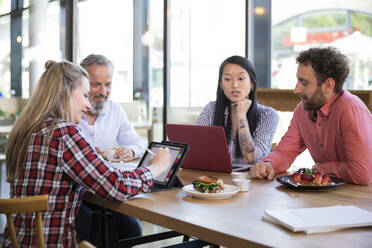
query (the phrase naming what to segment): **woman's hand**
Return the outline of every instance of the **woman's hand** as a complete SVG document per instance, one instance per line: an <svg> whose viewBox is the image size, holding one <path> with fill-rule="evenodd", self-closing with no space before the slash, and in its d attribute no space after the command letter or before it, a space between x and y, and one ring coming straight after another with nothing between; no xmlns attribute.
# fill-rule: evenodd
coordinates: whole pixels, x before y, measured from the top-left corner
<svg viewBox="0 0 372 248"><path fill-rule="evenodd" d="M236 102L232 102L231 105L231 109L236 112L238 118L240 118L245 117L252 103L252 100L248 99L249 98L244 98L243 100Z"/></svg>
<svg viewBox="0 0 372 248"><path fill-rule="evenodd" d="M161 148L157 150L154 157L150 160L151 164L151 165L147 167L151 172L152 173L154 178L158 177L158 176L167 171L168 171L172 164L171 154L170 153L168 148Z"/></svg>

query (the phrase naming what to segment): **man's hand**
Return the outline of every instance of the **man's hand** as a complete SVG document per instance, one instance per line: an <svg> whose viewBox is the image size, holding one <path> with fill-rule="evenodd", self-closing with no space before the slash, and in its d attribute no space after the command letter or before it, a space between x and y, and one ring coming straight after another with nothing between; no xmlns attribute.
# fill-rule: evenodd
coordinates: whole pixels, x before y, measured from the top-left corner
<svg viewBox="0 0 372 248"><path fill-rule="evenodd" d="M321 164L319 163L314 163L316 164L312 166L312 169L319 169Z"/></svg>
<svg viewBox="0 0 372 248"><path fill-rule="evenodd" d="M134 159L134 151L127 147L123 146L122 146L115 150L114 158L118 158L123 161L130 161Z"/></svg>
<svg viewBox="0 0 372 248"><path fill-rule="evenodd" d="M250 176L253 178L263 179L267 178L269 180L273 180L275 175L275 171L271 162L261 162L263 161L259 162L254 166L250 169Z"/></svg>

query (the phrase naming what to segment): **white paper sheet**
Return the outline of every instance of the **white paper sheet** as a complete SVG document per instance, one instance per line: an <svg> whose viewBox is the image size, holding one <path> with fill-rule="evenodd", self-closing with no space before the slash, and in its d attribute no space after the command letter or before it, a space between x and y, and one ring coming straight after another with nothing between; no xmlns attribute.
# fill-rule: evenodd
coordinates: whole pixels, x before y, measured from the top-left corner
<svg viewBox="0 0 372 248"><path fill-rule="evenodd" d="M372 226L372 213L363 209L362 209L352 205L348 206L335 206L315 208L282 209L266 210L263 220L276 223L282 225L295 232L304 232L308 234L313 233L335 231L335 230L353 227Z"/></svg>
<svg viewBox="0 0 372 248"><path fill-rule="evenodd" d="M308 234L318 233L329 232L336 231L344 228L310 228L312 229L307 229L300 231ZM265 222L271 223L276 225L280 225L285 226L280 223L280 222L269 216L266 215L262 216L262 220L267 221Z"/></svg>

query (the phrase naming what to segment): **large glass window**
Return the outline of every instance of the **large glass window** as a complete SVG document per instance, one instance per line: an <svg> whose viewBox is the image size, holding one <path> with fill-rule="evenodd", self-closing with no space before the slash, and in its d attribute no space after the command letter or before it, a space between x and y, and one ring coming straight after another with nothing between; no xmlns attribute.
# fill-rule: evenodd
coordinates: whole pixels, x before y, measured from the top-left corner
<svg viewBox="0 0 372 248"><path fill-rule="evenodd" d="M60 61L62 57L62 52L60 48L60 34L59 30L60 16L60 9L58 1L48 2L45 16L46 14L47 21L43 20L42 22L34 20L35 26L31 27L34 29L31 35L36 36L34 44L30 43L30 13L28 8L23 13L22 34L23 57L22 62L22 98L28 98L30 93L29 87L31 81L37 82L44 70L44 65L47 60L51 60ZM34 76L30 76L30 64L34 65L31 70L34 70ZM42 18L41 16L37 16L36 18Z"/></svg>
<svg viewBox="0 0 372 248"><path fill-rule="evenodd" d="M10 15L8 15L0 17L0 48L1 46L0 53L0 96L9 97L10 97Z"/></svg>
<svg viewBox="0 0 372 248"><path fill-rule="evenodd" d="M37 45L30 45L29 18L30 20L29 9L24 10L22 14L22 36L17 38L17 42L22 42L23 51L22 64L22 98L29 98L30 72L30 63L35 63L37 60L36 66L31 68L33 69L35 74L35 83L40 76L44 69L44 64L47 59L60 60L62 56L60 49L59 20L59 4L57 0L52 2L48 2L45 17L37 16L36 18L42 18L42 22L38 21L34 23L32 35L38 39ZM11 52L10 43L10 14L0 17L0 79L0 92L5 97L10 97L12 96L10 88L10 50ZM0 5L0 12L8 6L10 11L10 1L2 1ZM28 8L29 2L25 1L24 5ZM36 26L40 23L42 27ZM38 12L39 14L43 12Z"/></svg>
<svg viewBox="0 0 372 248"><path fill-rule="evenodd" d="M218 70L221 63L225 58L234 55L245 56L245 1L241 0L206 0L202 1L186 0L177 0L171 1L170 18L171 27L170 30L171 44L170 55L170 105L173 107L203 106L210 101L215 99L218 77Z"/></svg>
<svg viewBox="0 0 372 248"><path fill-rule="evenodd" d="M115 101L121 103L133 101L133 19L133 0L108 0L104 1L96 0L89 0L87 1L79 2L78 6L79 10L79 33L78 52L78 62L90 54L102 54L112 61L114 65L114 71L112 89L110 97Z"/></svg>
<svg viewBox="0 0 372 248"><path fill-rule="evenodd" d="M168 52L170 59L168 63L169 69L169 80L170 94L168 99L169 109L167 123L184 123L193 124L204 105L211 101L215 100L216 94L219 67L223 60L232 55L245 55L245 0L205 0L201 1L191 0L175 0L170 2L167 11L169 26L168 34L169 40L169 48ZM157 141L162 140L163 73L164 68L163 61L163 32L163 0L151 0L149 4L149 11L148 16L149 28L153 36L149 51L149 79L150 105L149 109L153 117L153 139Z"/></svg>
<svg viewBox="0 0 372 248"><path fill-rule="evenodd" d="M201 1L189 0L176 0L170 2L168 13L170 27L168 35L170 39L170 59L169 63L170 73L170 79L168 83L170 88L170 97L167 102L171 106L168 121L172 123L193 123L200 112L201 108L209 102L215 100L219 67L223 60L232 55L245 55L245 0L205 0ZM163 73L163 35L161 9L161 4L157 5L150 1L150 22L155 38L150 51L150 66L151 70L150 93L152 106L161 106L163 95L162 81Z"/></svg>
<svg viewBox="0 0 372 248"><path fill-rule="evenodd" d="M98 0L86 0L78 3L79 16L78 39L78 62L91 54L100 54L105 56L112 61L114 68L110 98L114 101L122 105L129 119L133 124L139 134L144 138L144 142L148 142L152 137L152 123L147 120L151 114L148 107L148 99L143 88L137 89L134 93L133 64L133 53L134 49L133 42L133 28L134 24L133 19L133 0L108 0L104 1ZM147 70L139 73L148 74ZM136 56L142 56L142 54L136 54ZM140 19L140 16L135 17Z"/></svg>
<svg viewBox="0 0 372 248"><path fill-rule="evenodd" d="M142 44L149 46L149 54L148 58L149 64L149 73L148 77L149 81L148 83L149 87L149 104L148 108L149 112L149 119L152 123L152 141L163 141L163 107L164 103L163 99L164 93L163 81L164 65L163 61L164 57L164 48L163 50L164 42L164 9L163 0L150 0L148 7L148 16L147 21L150 34L150 42L148 45L142 38Z"/></svg>
<svg viewBox="0 0 372 248"><path fill-rule="evenodd" d="M0 3L0 15L8 13L10 13L11 7L11 0L1 0Z"/></svg>
<svg viewBox="0 0 372 248"><path fill-rule="evenodd" d="M150 0L148 8L148 16L147 20L150 34L152 37L150 39L149 50L149 82L150 102L150 106L155 107L163 107L163 72L164 66L163 61L164 57L163 48L164 43L163 36L164 31L163 28L163 0Z"/></svg>
<svg viewBox="0 0 372 248"><path fill-rule="evenodd" d="M340 1L327 1L318 9L314 9L313 5L303 5L302 2L291 0L285 5L277 3L279 1L273 1L273 38L272 61L272 88L290 89L294 88L296 81L295 75L297 66L295 62L296 57L300 51L316 46L333 46L340 49L340 51L349 57L351 69L349 76L345 84L345 88L357 90L368 90L372 89L372 53L370 47L372 47L372 3L366 4L366 1L353 1L354 8L350 9L346 6L340 6ZM289 5L293 8L298 10L298 14L294 11L286 12L282 9ZM332 10L336 4L343 10L338 9Z"/></svg>
<svg viewBox="0 0 372 248"><path fill-rule="evenodd" d="M24 8L30 7L29 6L30 4L30 0L24 0L23 2ZM50 1L54 1L56 0L52 0Z"/></svg>

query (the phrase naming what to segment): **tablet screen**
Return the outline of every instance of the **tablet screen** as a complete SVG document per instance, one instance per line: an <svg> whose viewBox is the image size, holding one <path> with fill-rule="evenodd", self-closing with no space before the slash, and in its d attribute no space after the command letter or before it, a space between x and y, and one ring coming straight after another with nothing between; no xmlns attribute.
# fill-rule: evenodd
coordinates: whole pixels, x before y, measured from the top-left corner
<svg viewBox="0 0 372 248"><path fill-rule="evenodd" d="M186 154L188 149L188 145L186 144L170 142L162 143L152 142L148 148L155 154L159 148L167 147L171 155L172 165L169 170L159 175L158 177L154 178L154 183L159 185L166 186L173 186L171 185L174 181L175 177L182 162L182 161ZM152 158L152 155L146 151L140 162L138 167L146 167L151 165L150 159Z"/></svg>

